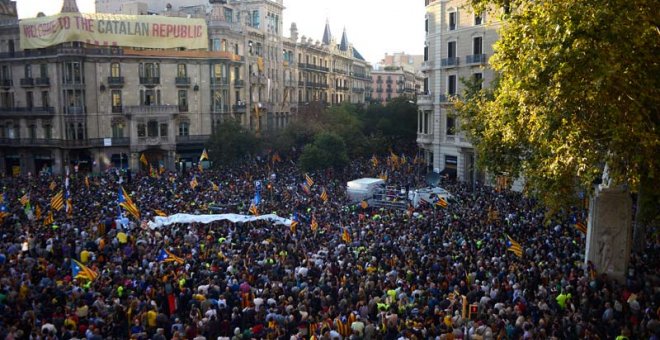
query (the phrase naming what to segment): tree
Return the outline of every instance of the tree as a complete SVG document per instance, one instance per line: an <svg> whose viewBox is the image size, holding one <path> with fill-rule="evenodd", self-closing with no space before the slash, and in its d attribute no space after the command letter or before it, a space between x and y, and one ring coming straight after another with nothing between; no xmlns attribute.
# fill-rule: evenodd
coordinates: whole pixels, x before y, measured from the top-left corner
<svg viewBox="0 0 660 340"><path fill-rule="evenodd" d="M333 133L326 132L316 135L313 143L305 146L299 160L301 167L306 171L311 171L319 169L334 168L341 168L348 164L349 160L345 144L341 137Z"/></svg>
<svg viewBox="0 0 660 340"><path fill-rule="evenodd" d="M233 163L241 160L253 155L259 150L257 137L250 131L244 128L238 120L228 119L219 124L215 129L208 143L208 148L211 159L219 163Z"/></svg>
<svg viewBox="0 0 660 340"><path fill-rule="evenodd" d="M489 63L499 76L498 87L472 94L468 99L456 102L456 109L465 122L464 126L479 154L480 164L492 171L524 176L531 193L540 197L554 210L571 203L579 190L589 190L594 182L600 179L606 168L613 185L625 185L637 192L643 183L658 183L660 166L656 153L660 148L658 130L660 119L657 110L659 106L658 23L660 18L656 2L651 0L582 0L560 1L494 0L471 0L476 10L505 6L498 42ZM658 185L643 188L651 190L652 213L644 214L647 223L658 218Z"/></svg>

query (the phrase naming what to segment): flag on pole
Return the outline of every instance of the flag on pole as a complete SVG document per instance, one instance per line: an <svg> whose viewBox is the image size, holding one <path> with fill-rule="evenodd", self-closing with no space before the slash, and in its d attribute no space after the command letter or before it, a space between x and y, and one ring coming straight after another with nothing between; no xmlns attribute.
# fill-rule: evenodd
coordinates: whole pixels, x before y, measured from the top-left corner
<svg viewBox="0 0 660 340"><path fill-rule="evenodd" d="M314 184L314 182L312 178L306 173L305 172L304 178L305 176L305 180L308 186L309 187L311 188Z"/></svg>
<svg viewBox="0 0 660 340"><path fill-rule="evenodd" d="M290 225L290 230L292 234L296 234L297 227L299 223L298 221L293 220Z"/></svg>
<svg viewBox="0 0 660 340"><path fill-rule="evenodd" d="M311 222L310 227L313 232L316 232L318 229L318 223L315 217L316 216L312 216L312 218Z"/></svg>
<svg viewBox="0 0 660 340"><path fill-rule="evenodd" d="M72 198L71 198L69 190L67 190L65 196L66 194L66 208L65 210L68 217L72 217L73 213L73 209Z"/></svg>
<svg viewBox="0 0 660 340"><path fill-rule="evenodd" d="M198 185L198 180L197 182L196 176L193 176L193 178L190 182L190 186L194 191L195 189Z"/></svg>
<svg viewBox="0 0 660 340"><path fill-rule="evenodd" d="M201 162L205 160L209 160L208 154L206 149L204 148L199 160L199 162Z"/></svg>
<svg viewBox="0 0 660 340"><path fill-rule="evenodd" d="M42 214L42 210L39 204L36 204L35 211L35 217L37 220L41 219Z"/></svg>
<svg viewBox="0 0 660 340"><path fill-rule="evenodd" d="M144 153L142 153L139 159L139 161L143 164L145 165L143 166L148 166L148 161Z"/></svg>
<svg viewBox="0 0 660 340"><path fill-rule="evenodd" d="M118 204L122 207L137 220L140 220L140 211L136 205L122 186L120 186L118 196Z"/></svg>
<svg viewBox="0 0 660 340"><path fill-rule="evenodd" d="M45 226L47 226L54 223L54 216L52 210L50 210L46 218L44 219L43 224Z"/></svg>
<svg viewBox="0 0 660 340"><path fill-rule="evenodd" d="M219 187L216 183L212 182L211 181L213 191L219 191Z"/></svg>
<svg viewBox="0 0 660 340"><path fill-rule="evenodd" d="M175 255L169 251L165 249L161 249L161 250L157 259L160 262L175 262L179 264L183 264L185 262L184 259Z"/></svg>
<svg viewBox="0 0 660 340"><path fill-rule="evenodd" d="M19 200L22 206L24 206L28 204L29 202L29 196L26 192Z"/></svg>
<svg viewBox="0 0 660 340"><path fill-rule="evenodd" d="M521 245L510 237L509 235L506 235L507 239L506 242L507 250L512 252L517 256L521 258L522 258L523 254L523 250Z"/></svg>
<svg viewBox="0 0 660 340"><path fill-rule="evenodd" d="M325 188L324 187L320 196L321 199L325 204L328 200L328 195Z"/></svg>
<svg viewBox="0 0 660 340"><path fill-rule="evenodd" d="M57 185L55 181L53 180L49 185L50 190L53 191L57 188Z"/></svg>
<svg viewBox="0 0 660 340"><path fill-rule="evenodd" d="M306 184L308 183L302 183L301 185L302 189L305 193L309 195L310 193L311 195L311 191L308 185Z"/></svg>
<svg viewBox="0 0 660 340"><path fill-rule="evenodd" d="M379 162L376 156L377 155L373 155L371 159L371 162L374 168L378 166Z"/></svg>
<svg viewBox="0 0 660 340"><path fill-rule="evenodd" d="M580 221L579 221L575 223L575 226L577 230L578 230L582 233L586 235L587 233L587 225Z"/></svg>
<svg viewBox="0 0 660 340"><path fill-rule="evenodd" d="M348 229L349 228L345 227L343 229L341 238L343 242L350 243L351 241L351 237L348 231Z"/></svg>
<svg viewBox="0 0 660 340"><path fill-rule="evenodd" d="M62 209L64 206L64 194L62 190L61 189L56 195L51 198L51 208L52 208L58 211Z"/></svg>
<svg viewBox="0 0 660 340"><path fill-rule="evenodd" d="M72 258L71 270L72 268L72 276L77 279L85 279L93 281L100 275L95 271Z"/></svg>
<svg viewBox="0 0 660 340"><path fill-rule="evenodd" d="M251 213L251 214L256 216L257 214L258 216L258 211L256 205L253 203L252 202L249 208L249 213Z"/></svg>

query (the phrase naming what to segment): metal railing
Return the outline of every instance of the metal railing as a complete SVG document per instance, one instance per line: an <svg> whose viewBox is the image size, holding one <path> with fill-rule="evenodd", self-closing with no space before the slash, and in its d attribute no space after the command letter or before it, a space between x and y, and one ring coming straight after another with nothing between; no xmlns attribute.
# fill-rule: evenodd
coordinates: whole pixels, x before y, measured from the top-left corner
<svg viewBox="0 0 660 340"><path fill-rule="evenodd" d="M124 84L124 77L108 77L107 80L109 86L112 87L122 87Z"/></svg>
<svg viewBox="0 0 660 340"><path fill-rule="evenodd" d="M30 87L34 85L34 79L32 78L24 78L20 79L20 85L23 86Z"/></svg>
<svg viewBox="0 0 660 340"><path fill-rule="evenodd" d="M140 77L140 84L143 85L159 85L160 83L160 77Z"/></svg>
<svg viewBox="0 0 660 340"><path fill-rule="evenodd" d="M467 55L466 58L466 64L482 64L486 63L487 59L487 58L486 54L475 54L473 55Z"/></svg>
<svg viewBox="0 0 660 340"><path fill-rule="evenodd" d="M191 82L189 77L176 77L175 80L175 85L178 86L182 86L186 87L190 86Z"/></svg>
<svg viewBox="0 0 660 340"><path fill-rule="evenodd" d="M50 86L50 81L48 77L37 77L39 78L35 78L35 85L38 86Z"/></svg>
<svg viewBox="0 0 660 340"><path fill-rule="evenodd" d="M458 65L459 63L459 58L457 57L447 57L449 58L445 58L441 59L441 66L444 67L453 67Z"/></svg>

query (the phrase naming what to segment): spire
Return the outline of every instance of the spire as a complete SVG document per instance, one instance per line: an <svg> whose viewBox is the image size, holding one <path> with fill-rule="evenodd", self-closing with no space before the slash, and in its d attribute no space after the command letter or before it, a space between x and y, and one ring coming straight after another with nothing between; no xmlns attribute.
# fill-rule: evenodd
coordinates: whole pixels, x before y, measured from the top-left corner
<svg viewBox="0 0 660 340"><path fill-rule="evenodd" d="M326 19L326 23L324 32L322 42L324 45L330 45L331 41L331 34L330 30L329 21L330 20Z"/></svg>
<svg viewBox="0 0 660 340"><path fill-rule="evenodd" d="M62 10L61 8L61 13L75 13L79 12L79 10L75 0L64 0L63 3Z"/></svg>
<svg viewBox="0 0 660 340"><path fill-rule="evenodd" d="M340 45L340 50L343 51L348 51L348 46L349 46L347 37L346 28L344 27Z"/></svg>

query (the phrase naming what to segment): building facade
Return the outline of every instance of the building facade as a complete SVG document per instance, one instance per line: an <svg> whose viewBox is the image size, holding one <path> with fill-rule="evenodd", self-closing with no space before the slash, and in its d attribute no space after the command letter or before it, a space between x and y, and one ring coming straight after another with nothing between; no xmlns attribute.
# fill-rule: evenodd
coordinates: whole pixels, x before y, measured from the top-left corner
<svg viewBox="0 0 660 340"><path fill-rule="evenodd" d="M412 55L402 52L398 52L391 54L386 53L383 59L379 63L378 67L385 67L390 66L401 67L409 71L415 72L420 70L424 59L424 55Z"/></svg>
<svg viewBox="0 0 660 340"><path fill-rule="evenodd" d="M398 97L405 97L411 100L414 100L420 87L420 82L421 78L411 70L408 70L398 66L387 66L379 70L373 70L371 74L372 78L371 90L372 88L371 99L373 102L386 103Z"/></svg>
<svg viewBox="0 0 660 340"><path fill-rule="evenodd" d="M140 169L140 156L144 153L150 164L172 169L185 162L196 162L215 125L229 118L237 119L246 127L258 133L284 128L303 105L315 101L332 104L348 101L355 103L365 103L372 68L346 40L337 45L331 35L322 43L313 43L311 39L299 38L294 24L288 38L283 35L282 19L284 9L282 1L256 0L230 1L210 0L208 13L191 7L161 11L161 15L177 17L197 17L206 19L208 34L208 48L198 50L133 48L118 46L101 46L78 42L69 42L38 49L21 50L18 20L15 14L0 16L0 171L6 174L34 174L45 170L60 174L66 165L76 165L80 171L100 172L115 167ZM76 0L64 0L63 12L77 12ZM6 0L2 3L15 4Z"/></svg>
<svg viewBox="0 0 660 340"><path fill-rule="evenodd" d="M474 79L481 80L481 87L488 87L495 74L488 68L488 60L493 52L492 47L498 38L497 31L499 23L494 16L483 13L473 13L467 0L425 0L426 8L426 37L422 70L425 75L423 94L418 97L418 130L417 143L424 153L426 161L434 171L462 181L470 182L477 179L475 151L470 142L459 128L460 124L453 112L452 97L460 96L464 89L463 80Z"/></svg>

